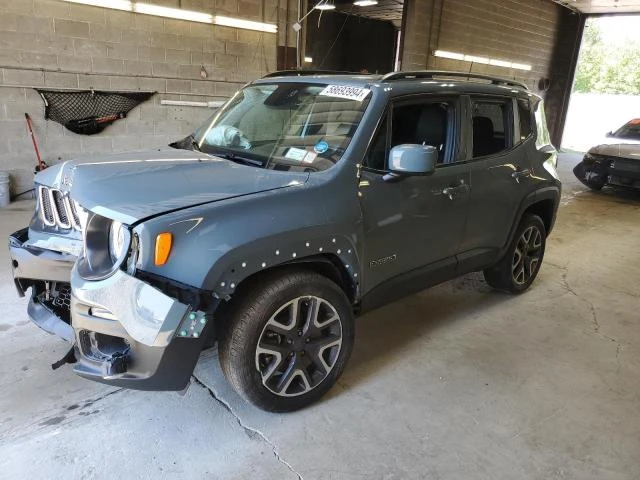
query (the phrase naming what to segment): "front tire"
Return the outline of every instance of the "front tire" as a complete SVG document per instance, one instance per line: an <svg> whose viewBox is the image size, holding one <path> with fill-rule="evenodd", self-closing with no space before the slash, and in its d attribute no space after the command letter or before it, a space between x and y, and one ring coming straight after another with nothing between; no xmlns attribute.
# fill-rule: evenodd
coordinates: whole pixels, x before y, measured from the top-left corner
<svg viewBox="0 0 640 480"><path fill-rule="evenodd" d="M219 358L224 375L238 393L251 403L264 410L278 412L294 411L314 403L331 388L343 371L353 349L354 331L353 313L348 299L340 287L325 277L305 270L284 270L269 274L239 289L226 318L219 344Z"/></svg>
<svg viewBox="0 0 640 480"><path fill-rule="evenodd" d="M535 279L539 271L544 255L546 243L546 228L541 218L533 214L526 214L523 218L505 255L499 263L483 272L486 281L493 288L515 294L521 293L528 289Z"/></svg>

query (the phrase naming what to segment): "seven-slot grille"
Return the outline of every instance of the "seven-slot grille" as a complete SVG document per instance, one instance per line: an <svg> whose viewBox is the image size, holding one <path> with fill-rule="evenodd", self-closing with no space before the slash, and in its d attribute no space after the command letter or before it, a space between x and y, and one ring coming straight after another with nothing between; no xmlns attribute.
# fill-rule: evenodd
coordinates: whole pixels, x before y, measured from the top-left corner
<svg viewBox="0 0 640 480"><path fill-rule="evenodd" d="M80 219L75 204L68 196L59 190L41 186L38 189L38 198L40 214L43 221L47 226L56 226L63 229L70 229L81 230L81 226Z"/></svg>

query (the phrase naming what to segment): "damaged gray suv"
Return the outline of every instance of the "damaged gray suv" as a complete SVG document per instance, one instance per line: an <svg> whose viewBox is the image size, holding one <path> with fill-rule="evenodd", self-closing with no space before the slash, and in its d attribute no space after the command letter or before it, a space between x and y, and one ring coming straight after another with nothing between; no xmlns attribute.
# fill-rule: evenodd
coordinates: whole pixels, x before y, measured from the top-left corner
<svg viewBox="0 0 640 480"><path fill-rule="evenodd" d="M237 93L195 133L167 148L59 164L36 175L37 207L29 227L12 234L9 241L15 283L21 296L31 289L28 314L38 326L69 341L73 348L58 364L75 363L74 372L86 378L121 387L150 390L184 390L202 349L217 341L221 365L226 378L245 399L268 411L290 411L306 406L325 394L344 370L354 343L354 316L459 275L482 270L488 283L499 290L520 294L530 286L541 267L547 238L554 224L561 189L556 170L557 154L549 139L541 99L516 82L476 75L426 71L392 73L384 76L276 73L251 83Z"/></svg>

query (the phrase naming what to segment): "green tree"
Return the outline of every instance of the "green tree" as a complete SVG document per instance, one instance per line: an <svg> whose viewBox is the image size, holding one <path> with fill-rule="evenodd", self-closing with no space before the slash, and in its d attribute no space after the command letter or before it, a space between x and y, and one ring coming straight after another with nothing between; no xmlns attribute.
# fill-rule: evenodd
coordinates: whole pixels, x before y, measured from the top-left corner
<svg viewBox="0 0 640 480"><path fill-rule="evenodd" d="M588 22L586 27L575 77L574 91L585 93L640 94L640 42L627 40L613 43L604 41L596 18Z"/></svg>
<svg viewBox="0 0 640 480"><path fill-rule="evenodd" d="M595 87L601 75L601 72L604 61L604 48L602 42L602 36L597 24L593 22L589 22L586 27L575 76L574 91L586 93L595 91Z"/></svg>
<svg viewBox="0 0 640 480"><path fill-rule="evenodd" d="M620 58L618 64L609 70L615 73L609 75L612 79L611 84L615 86L616 93L625 94L640 94L640 43L636 43L630 45L622 50L620 54Z"/></svg>

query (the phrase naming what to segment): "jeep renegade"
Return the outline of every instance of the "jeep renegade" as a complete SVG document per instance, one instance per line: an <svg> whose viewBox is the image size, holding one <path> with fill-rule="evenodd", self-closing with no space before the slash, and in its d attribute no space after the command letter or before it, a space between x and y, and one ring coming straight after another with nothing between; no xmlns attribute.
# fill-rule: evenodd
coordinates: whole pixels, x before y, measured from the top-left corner
<svg viewBox="0 0 640 480"><path fill-rule="evenodd" d="M144 390L181 390L187 386L200 353L207 342L217 341L223 373L240 395L260 408L272 411L291 411L312 403L328 391L345 368L354 343L354 316L409 294L469 272L482 271L490 286L513 294L525 291L536 278L556 215L561 187L556 170L557 154L548 137L542 100L517 82L472 74L425 71L370 75L279 72L253 82L239 91L195 133L167 148L115 155L92 161L67 161L36 175L37 206L30 225L9 238L14 280L21 296L31 287L28 315L38 326L69 341L73 347L65 358L82 377L113 385Z"/></svg>

